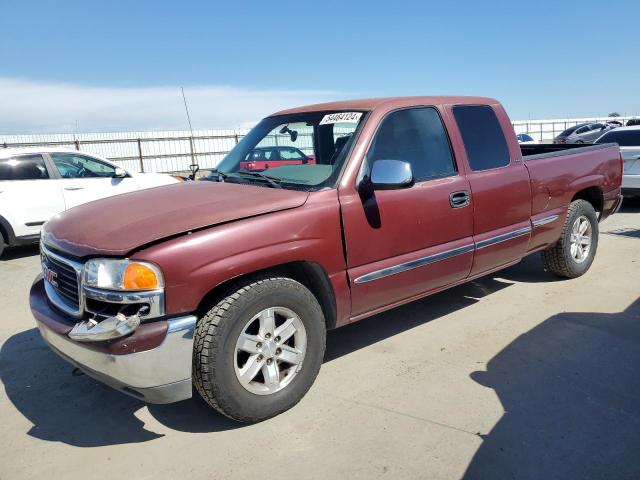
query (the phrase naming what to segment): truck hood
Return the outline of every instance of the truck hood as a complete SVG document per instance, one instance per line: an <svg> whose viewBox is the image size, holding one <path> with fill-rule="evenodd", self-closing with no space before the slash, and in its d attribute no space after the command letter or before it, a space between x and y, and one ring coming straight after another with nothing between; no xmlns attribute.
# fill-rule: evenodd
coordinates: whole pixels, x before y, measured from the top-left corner
<svg viewBox="0 0 640 480"><path fill-rule="evenodd" d="M77 257L101 255L122 256L144 245L187 232L236 220L302 206L308 197L307 192L270 188L252 185L201 181L164 186L111 197L73 208L52 218L43 226L43 240L46 245Z"/></svg>

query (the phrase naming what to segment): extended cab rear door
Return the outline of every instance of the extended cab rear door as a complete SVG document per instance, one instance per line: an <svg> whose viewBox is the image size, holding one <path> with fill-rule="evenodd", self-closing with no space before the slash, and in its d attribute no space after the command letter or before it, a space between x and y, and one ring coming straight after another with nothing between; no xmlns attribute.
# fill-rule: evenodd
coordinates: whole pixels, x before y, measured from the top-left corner
<svg viewBox="0 0 640 480"><path fill-rule="evenodd" d="M416 183L409 188L393 190L376 190L372 196L361 196L352 184L339 191L343 219L348 273L351 284L353 317L400 302L466 278L471 268L473 255L473 211L468 201L470 190L469 183L458 167L440 112L436 107L424 106L397 109L389 112L376 124L376 130L367 148L364 160L360 167L360 176L368 175L373 164L379 160L398 160L410 163Z"/></svg>
<svg viewBox="0 0 640 480"><path fill-rule="evenodd" d="M448 105L446 110L454 120L457 127L450 130L455 145L458 158L463 159L466 177L470 184L474 219L473 235L476 248L471 273L471 277L517 261L523 257L528 248L531 232L531 198L529 174L522 161L522 156L513 129L505 112L499 104L489 105Z"/></svg>

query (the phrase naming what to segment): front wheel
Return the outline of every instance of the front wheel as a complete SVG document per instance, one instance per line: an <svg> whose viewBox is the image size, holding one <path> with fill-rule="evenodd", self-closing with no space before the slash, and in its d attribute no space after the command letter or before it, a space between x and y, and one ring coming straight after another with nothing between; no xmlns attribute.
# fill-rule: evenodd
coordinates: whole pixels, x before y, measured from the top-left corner
<svg viewBox="0 0 640 480"><path fill-rule="evenodd" d="M258 279L239 286L212 308L199 320L194 341L193 373L196 390L209 405L226 416L240 422L258 422L274 416L292 407L305 395L317 376L324 355L326 334L324 317L320 305L312 293L300 283L290 278L272 277Z"/></svg>
<svg viewBox="0 0 640 480"><path fill-rule="evenodd" d="M543 263L546 269L561 277L570 278L575 278L584 274L591 266L597 249L599 233L597 215L592 205L584 200L576 200L570 204L560 238L552 247L542 252Z"/></svg>

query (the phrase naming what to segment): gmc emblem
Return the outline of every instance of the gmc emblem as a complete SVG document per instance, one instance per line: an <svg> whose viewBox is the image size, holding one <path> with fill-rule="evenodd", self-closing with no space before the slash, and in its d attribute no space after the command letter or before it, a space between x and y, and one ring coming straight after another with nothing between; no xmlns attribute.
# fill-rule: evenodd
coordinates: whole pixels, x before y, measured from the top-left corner
<svg viewBox="0 0 640 480"><path fill-rule="evenodd" d="M43 265L43 275L46 280L52 285L55 287L59 286L58 285L57 280L57 273L51 270L44 264Z"/></svg>

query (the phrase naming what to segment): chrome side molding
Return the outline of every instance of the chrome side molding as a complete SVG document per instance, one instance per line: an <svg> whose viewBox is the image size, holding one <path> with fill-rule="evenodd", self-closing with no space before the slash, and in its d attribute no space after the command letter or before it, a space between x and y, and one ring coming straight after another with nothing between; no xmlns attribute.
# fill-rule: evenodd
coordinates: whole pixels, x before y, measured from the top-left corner
<svg viewBox="0 0 640 480"><path fill-rule="evenodd" d="M549 215L551 216L544 217L540 219L534 220L532 221L533 227L534 228L536 228L553 222L559 218L559 215Z"/></svg>
<svg viewBox="0 0 640 480"><path fill-rule="evenodd" d="M356 278L353 283L359 284L369 282L400 273L416 268L424 266L456 256L476 250L478 250L519 237L529 234L533 230L531 226L527 226L510 232L492 237L467 245L417 259L382 269L371 272ZM548 220L544 223L549 223L558 218L557 214L541 220Z"/></svg>
<svg viewBox="0 0 640 480"><path fill-rule="evenodd" d="M474 250L474 245L472 244L467 245L417 259L397 265L378 270L361 276L353 280L357 284L364 283L400 273L409 270L450 258L462 254L467 253Z"/></svg>
<svg viewBox="0 0 640 480"><path fill-rule="evenodd" d="M476 250L478 250L519 237L525 235L529 234L532 230L532 226L527 226L510 232L492 237L476 242Z"/></svg>

